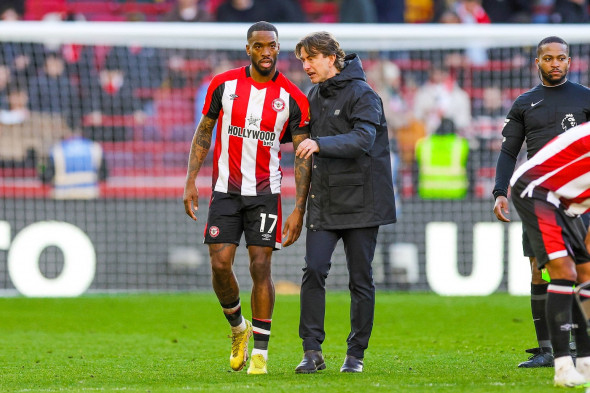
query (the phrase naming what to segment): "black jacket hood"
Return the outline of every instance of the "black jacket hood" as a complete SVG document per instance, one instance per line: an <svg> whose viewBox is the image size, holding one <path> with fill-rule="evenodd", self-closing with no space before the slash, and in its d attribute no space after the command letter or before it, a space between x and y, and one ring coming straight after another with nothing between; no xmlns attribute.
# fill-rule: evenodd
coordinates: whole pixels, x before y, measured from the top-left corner
<svg viewBox="0 0 590 393"><path fill-rule="evenodd" d="M337 90L344 88L351 80L359 80L366 81L365 73L362 67L361 61L357 54L352 53L345 56L343 69L335 76L319 84L319 91L322 96L327 97L335 94Z"/></svg>

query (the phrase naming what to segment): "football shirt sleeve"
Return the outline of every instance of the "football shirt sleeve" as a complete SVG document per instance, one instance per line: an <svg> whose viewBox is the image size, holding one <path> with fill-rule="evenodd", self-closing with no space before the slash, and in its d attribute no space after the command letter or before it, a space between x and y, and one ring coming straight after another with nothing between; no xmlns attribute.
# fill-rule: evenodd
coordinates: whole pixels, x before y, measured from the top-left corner
<svg viewBox="0 0 590 393"><path fill-rule="evenodd" d="M216 119L218 118L222 108L222 98L225 84L216 75L213 79L208 87L202 114L212 119Z"/></svg>

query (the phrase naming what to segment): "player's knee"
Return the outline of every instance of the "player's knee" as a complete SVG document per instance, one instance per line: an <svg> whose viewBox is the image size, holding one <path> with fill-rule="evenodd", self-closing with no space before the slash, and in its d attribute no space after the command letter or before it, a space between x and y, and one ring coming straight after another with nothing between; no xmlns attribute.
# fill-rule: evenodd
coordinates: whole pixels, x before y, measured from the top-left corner
<svg viewBox="0 0 590 393"><path fill-rule="evenodd" d="M218 276L222 276L231 274L232 272L232 267L230 262L224 261L217 259L211 259L211 268L214 274Z"/></svg>
<svg viewBox="0 0 590 393"><path fill-rule="evenodd" d="M265 258L253 258L250 263L250 272L253 279L259 279L257 280L265 279L270 277L271 271L271 264L269 259Z"/></svg>

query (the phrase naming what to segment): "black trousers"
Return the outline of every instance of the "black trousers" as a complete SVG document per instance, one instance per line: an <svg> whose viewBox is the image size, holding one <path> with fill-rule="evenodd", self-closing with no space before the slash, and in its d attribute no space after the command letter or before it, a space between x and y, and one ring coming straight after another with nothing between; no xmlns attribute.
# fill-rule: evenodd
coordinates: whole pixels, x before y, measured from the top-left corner
<svg viewBox="0 0 590 393"><path fill-rule="evenodd" d="M365 349L367 348L373 325L375 302L375 288L373 280L371 264L373 260L379 227L370 227L329 231L325 230L319 231L308 230L306 236L306 264L302 280L300 299L300 318L299 335L303 341L303 350L321 350L321 346L325 338L324 321L325 317L325 282L331 267L331 257L339 239L343 240L349 277L349 287L351 299L350 313L351 325L351 330L347 340L348 345L347 354L363 359Z"/></svg>

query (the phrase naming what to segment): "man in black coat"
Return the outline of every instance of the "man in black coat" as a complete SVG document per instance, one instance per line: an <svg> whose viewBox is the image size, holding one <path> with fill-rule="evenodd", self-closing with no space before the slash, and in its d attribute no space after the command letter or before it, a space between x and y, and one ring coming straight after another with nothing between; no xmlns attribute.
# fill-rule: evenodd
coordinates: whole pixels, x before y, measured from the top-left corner
<svg viewBox="0 0 590 393"><path fill-rule="evenodd" d="M324 324L325 310L325 280L330 270L332 254L339 239L343 241L349 275L349 287L351 295L351 331L347 339L348 345L347 354L340 372L362 372L363 360L373 326L375 295L371 264L373 259L379 226L395 222L396 218L387 128L381 99L366 82L360 59L354 54L346 56L336 40L329 32L317 32L304 37L297 45L295 51L312 83L316 84L309 93L311 138L302 141L295 154L302 159L314 156L308 205L305 266L301 290L301 308L299 334L303 341L304 358L296 369L296 373L311 373L326 368L320 347L325 338Z"/></svg>

